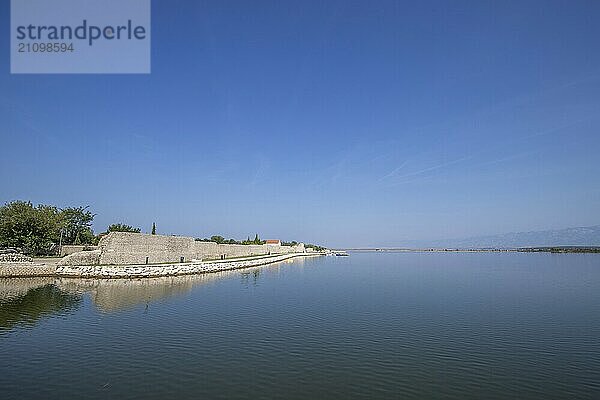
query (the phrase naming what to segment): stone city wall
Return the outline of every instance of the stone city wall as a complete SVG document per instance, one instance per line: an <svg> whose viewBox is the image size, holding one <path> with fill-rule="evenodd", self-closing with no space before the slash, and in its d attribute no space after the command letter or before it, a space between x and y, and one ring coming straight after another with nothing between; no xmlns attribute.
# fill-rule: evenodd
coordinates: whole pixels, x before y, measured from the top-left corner
<svg viewBox="0 0 600 400"><path fill-rule="evenodd" d="M111 232L100 240L99 245L101 253L99 263L108 265L112 264L116 265L133 264L147 264L178 262L183 258L183 261L191 261L195 256L193 248L194 239L189 237L154 235L136 233L116 232Z"/></svg>
<svg viewBox="0 0 600 400"><path fill-rule="evenodd" d="M83 251L74 253L64 257L58 262L58 265L96 265L100 264L101 250L94 250L92 251Z"/></svg>
<svg viewBox="0 0 600 400"><path fill-rule="evenodd" d="M101 239L99 244L100 252L99 264L106 265L151 264L169 263L228 258L262 255L277 254L303 253L305 250L303 244L295 246L267 245L249 245L219 244L212 242L206 242L196 241L190 237L169 236L119 232L112 232Z"/></svg>
<svg viewBox="0 0 600 400"><path fill-rule="evenodd" d="M0 277L66 276L71 277L148 277L182 275L221 271L267 264L298 256L315 255L320 253L306 253L303 245L293 246L269 245L232 245L195 241L194 238L118 232L112 232L101 239L97 250L77 252L64 257L55 265L38 264L31 262L16 262L0 263Z"/></svg>
<svg viewBox="0 0 600 400"><path fill-rule="evenodd" d="M99 246L87 245L63 245L60 250L60 256L63 257L77 252L84 251L88 251L97 250Z"/></svg>

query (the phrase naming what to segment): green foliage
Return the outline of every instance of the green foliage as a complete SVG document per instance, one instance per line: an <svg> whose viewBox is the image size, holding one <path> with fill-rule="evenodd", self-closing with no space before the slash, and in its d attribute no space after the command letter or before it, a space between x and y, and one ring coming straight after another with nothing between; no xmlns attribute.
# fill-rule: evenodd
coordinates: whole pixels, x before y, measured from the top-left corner
<svg viewBox="0 0 600 400"><path fill-rule="evenodd" d="M255 239L250 239L250 235L246 239L240 242L234 239L226 239L222 236L218 235L214 235L209 238L196 238L195 241L210 242L214 242L220 244L231 244L254 245L261 245L266 243L266 241L260 239L259 235L257 233L254 238ZM308 244L304 247L312 248L316 251L322 251L326 249L325 247L312 244ZM285 246L295 246L300 243L296 241L291 241L289 242L282 242L281 244Z"/></svg>
<svg viewBox="0 0 600 400"><path fill-rule="evenodd" d="M221 236L217 235L214 235L210 238L212 242L217 242L215 243L221 244L223 243L225 239Z"/></svg>
<svg viewBox="0 0 600 400"><path fill-rule="evenodd" d="M152 228L151 234L153 235L156 235L156 225L153 221Z"/></svg>
<svg viewBox="0 0 600 400"><path fill-rule="evenodd" d="M19 201L12 201L0 207L0 247L17 247L22 249L24 253L35 256L56 254L62 233L62 244L94 244L96 239L90 226L94 216L86 207L69 207L61 210L54 206L40 204L35 207L31 202Z"/></svg>
<svg viewBox="0 0 600 400"><path fill-rule="evenodd" d="M140 233L141 229L140 228L136 228L132 226L121 223L111 224L107 229L107 232L123 232Z"/></svg>
<svg viewBox="0 0 600 400"><path fill-rule="evenodd" d="M95 237L91 228L91 224L95 216L88 210L88 206L84 207L70 207L60 210L60 216L62 220L62 244L91 244L95 242Z"/></svg>
<svg viewBox="0 0 600 400"><path fill-rule="evenodd" d="M58 243L60 232L60 221L58 217L58 208L41 205L34 207L31 202L17 201L13 201L0 208L0 247L20 247L26 254L35 255L40 255L49 254Z"/></svg>
<svg viewBox="0 0 600 400"><path fill-rule="evenodd" d="M260 239L258 234L256 234L254 239L252 240L251 241L249 235L247 239L247 240L242 241L241 244L246 245L259 245L267 243L265 242Z"/></svg>
<svg viewBox="0 0 600 400"><path fill-rule="evenodd" d="M223 237L219 235L214 235L209 238L200 239L198 238L194 240L198 241L209 242L214 242L220 244L241 244L241 242L231 238L230 239L226 239Z"/></svg>
<svg viewBox="0 0 600 400"><path fill-rule="evenodd" d="M242 242L241 244L248 245L259 245L267 243L265 242L260 239L258 234L256 234L254 239L252 240L251 241L249 236L248 239Z"/></svg>
<svg viewBox="0 0 600 400"><path fill-rule="evenodd" d="M305 248L312 248L316 251L321 251L326 250L326 248L322 246L311 244L305 244Z"/></svg>

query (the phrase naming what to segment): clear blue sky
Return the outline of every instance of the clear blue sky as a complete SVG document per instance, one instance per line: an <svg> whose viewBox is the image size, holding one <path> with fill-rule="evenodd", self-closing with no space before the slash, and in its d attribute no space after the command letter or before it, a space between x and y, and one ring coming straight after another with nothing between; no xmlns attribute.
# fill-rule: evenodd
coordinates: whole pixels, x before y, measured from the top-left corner
<svg viewBox="0 0 600 400"><path fill-rule="evenodd" d="M241 238L259 232L263 238L297 239L334 246L401 245L408 240L443 239L485 234L600 224L600 1L520 1L360 2L346 1L208 1L152 1L152 73L148 75L9 75L9 1L0 3L1 38L0 91L0 202L21 199L61 206L88 204L97 215L94 226L97 233L113 222L126 222L148 231L155 220L159 232L207 237L212 234Z"/></svg>

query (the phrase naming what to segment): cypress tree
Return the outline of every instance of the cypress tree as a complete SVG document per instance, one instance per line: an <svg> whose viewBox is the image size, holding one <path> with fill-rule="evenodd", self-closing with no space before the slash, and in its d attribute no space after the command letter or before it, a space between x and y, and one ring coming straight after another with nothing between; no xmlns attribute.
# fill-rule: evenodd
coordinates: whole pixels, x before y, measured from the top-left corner
<svg viewBox="0 0 600 400"><path fill-rule="evenodd" d="M152 228L151 234L153 235L156 235L156 226L154 222L153 221Z"/></svg>

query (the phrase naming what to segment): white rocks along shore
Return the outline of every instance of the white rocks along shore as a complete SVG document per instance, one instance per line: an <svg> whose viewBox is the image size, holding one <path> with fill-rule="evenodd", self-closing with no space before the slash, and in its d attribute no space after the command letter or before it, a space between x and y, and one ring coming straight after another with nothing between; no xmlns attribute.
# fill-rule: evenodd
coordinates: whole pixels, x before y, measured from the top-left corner
<svg viewBox="0 0 600 400"><path fill-rule="evenodd" d="M137 278L171 276L198 274L232 270L270 264L298 257L320 256L324 253L295 253L272 255L256 256L225 260L183 262L148 265L144 264L122 265L60 265L25 263L0 264L0 278L17 277L39 277L43 276L85 278Z"/></svg>

